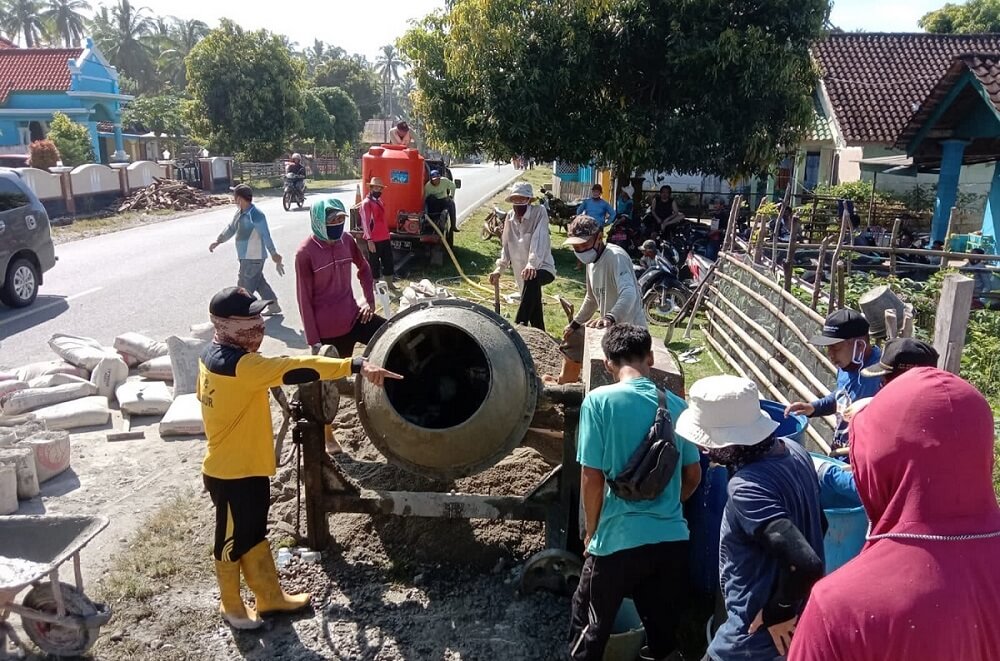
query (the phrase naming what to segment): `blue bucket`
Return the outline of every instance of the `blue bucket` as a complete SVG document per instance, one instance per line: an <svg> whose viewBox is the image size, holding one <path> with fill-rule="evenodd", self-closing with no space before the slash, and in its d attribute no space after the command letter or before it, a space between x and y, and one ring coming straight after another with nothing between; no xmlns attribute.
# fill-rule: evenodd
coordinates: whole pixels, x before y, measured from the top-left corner
<svg viewBox="0 0 1000 661"><path fill-rule="evenodd" d="M865 542L868 529L868 519L863 507L824 508L829 527L824 538L825 565L827 575L845 564L859 553ZM810 453L817 468L823 463L830 463L844 465L842 461L816 453Z"/></svg>
<svg viewBox="0 0 1000 661"><path fill-rule="evenodd" d="M690 574L691 584L698 592L709 595L713 594L719 588L719 554L721 525L725 506L728 500L728 474L726 468L719 466L711 466L706 455L701 454L702 480L693 494L684 504L684 513L690 532Z"/></svg>
<svg viewBox="0 0 1000 661"><path fill-rule="evenodd" d="M645 642L645 631L640 617L632 599L626 598L622 602L613 625L611 635L606 646L603 661L634 661L638 657Z"/></svg>
<svg viewBox="0 0 1000 661"><path fill-rule="evenodd" d="M779 426L775 433L777 436L789 438L795 441L801 445L804 445L805 430L808 425L808 418L800 414L792 414L785 418L785 405L780 403L768 400L760 400L760 408L769 415L773 421L779 422Z"/></svg>

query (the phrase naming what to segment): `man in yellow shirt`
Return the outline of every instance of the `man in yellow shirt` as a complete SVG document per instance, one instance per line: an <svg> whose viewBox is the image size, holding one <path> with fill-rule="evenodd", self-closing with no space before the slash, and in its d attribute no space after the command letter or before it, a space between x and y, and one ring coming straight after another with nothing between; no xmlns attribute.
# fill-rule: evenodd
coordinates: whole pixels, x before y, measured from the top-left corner
<svg viewBox="0 0 1000 661"><path fill-rule="evenodd" d="M204 483L217 510L214 553L223 617L234 629L255 629L263 624L258 614L298 611L310 604L311 594L287 594L282 590L266 536L270 494L270 477L276 473L269 395L270 387L344 378L354 372L381 386L386 378L403 378L360 359L337 359L309 356L267 358L258 353L266 329L261 312L271 301L259 300L242 288L230 287L216 294L208 307L216 336L200 359L197 394L201 403L208 448L202 467ZM240 591L240 571L256 597L256 611L243 603Z"/></svg>
<svg viewBox="0 0 1000 661"><path fill-rule="evenodd" d="M451 228L456 228L457 214L454 197L456 191L456 187L453 181L441 176L440 170L434 169L429 172L429 180L425 185L424 191L426 212L439 223L443 230L446 227L439 216L446 211L449 215Z"/></svg>

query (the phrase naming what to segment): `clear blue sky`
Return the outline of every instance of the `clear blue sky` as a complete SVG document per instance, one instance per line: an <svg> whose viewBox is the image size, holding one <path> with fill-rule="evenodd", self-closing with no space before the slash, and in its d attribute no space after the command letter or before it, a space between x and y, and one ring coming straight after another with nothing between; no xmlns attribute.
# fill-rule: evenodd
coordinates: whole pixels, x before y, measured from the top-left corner
<svg viewBox="0 0 1000 661"><path fill-rule="evenodd" d="M832 24L847 31L862 30L870 32L920 32L917 22L927 12L940 8L949 1L955 4L965 4L963 0L834 0L831 16Z"/></svg>

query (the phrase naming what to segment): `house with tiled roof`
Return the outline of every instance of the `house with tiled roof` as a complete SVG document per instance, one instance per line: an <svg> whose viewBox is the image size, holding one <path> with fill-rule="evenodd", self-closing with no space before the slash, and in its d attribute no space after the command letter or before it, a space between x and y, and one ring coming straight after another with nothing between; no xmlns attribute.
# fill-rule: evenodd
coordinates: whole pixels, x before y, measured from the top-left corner
<svg viewBox="0 0 1000 661"><path fill-rule="evenodd" d="M0 153L26 153L31 142L45 137L54 114L59 111L89 129L95 151L103 162L127 159L121 129L121 112L123 104L133 98L120 92L118 74L96 47L90 38L79 48L0 48ZM113 133L110 140L101 140L98 130L99 122L111 122Z"/></svg>
<svg viewBox="0 0 1000 661"><path fill-rule="evenodd" d="M908 123L958 56L970 53L1000 53L1000 34L970 35L947 35L920 33L832 33L812 48L812 55L820 73L820 81L815 95L816 119L810 135L798 148L793 162L798 193L810 190L818 184L832 184L872 177L878 172L879 189L908 189L919 183L935 184L938 176L933 173L914 174L912 169L906 170L907 176L891 173L904 171L907 152L896 143ZM963 190L986 193L992 176L992 166L968 165L962 171Z"/></svg>

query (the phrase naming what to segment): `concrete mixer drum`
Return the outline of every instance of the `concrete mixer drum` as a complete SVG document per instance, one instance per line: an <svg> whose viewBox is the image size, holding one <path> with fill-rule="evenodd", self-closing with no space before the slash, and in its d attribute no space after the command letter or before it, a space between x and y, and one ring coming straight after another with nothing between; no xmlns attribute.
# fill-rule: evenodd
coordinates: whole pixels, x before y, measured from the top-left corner
<svg viewBox="0 0 1000 661"><path fill-rule="evenodd" d="M371 441L391 463L426 477L450 480L474 474L492 466L522 443L535 411L540 386L529 350L521 337L505 319L485 308L462 300L424 301L404 311L385 324L368 345L365 356L374 363L403 375L403 381L387 381L384 390L358 378L355 385L360 420Z"/></svg>

